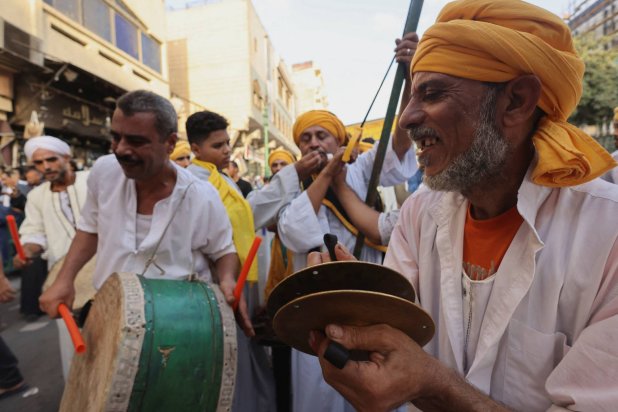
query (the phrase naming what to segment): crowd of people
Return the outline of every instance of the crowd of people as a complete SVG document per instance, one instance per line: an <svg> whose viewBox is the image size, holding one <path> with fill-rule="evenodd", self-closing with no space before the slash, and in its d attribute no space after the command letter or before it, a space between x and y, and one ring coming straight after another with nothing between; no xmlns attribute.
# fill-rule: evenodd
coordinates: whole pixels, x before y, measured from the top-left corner
<svg viewBox="0 0 618 412"><path fill-rule="evenodd" d="M386 188L407 182L411 195L399 211L364 204L378 148L346 150L350 137L339 117L325 110L314 110L298 115L292 132L301 157L279 148L266 159L273 175L265 186L256 189L241 177L230 146L227 119L213 111L194 112L186 121L187 140L178 140L177 116L170 101L146 90L131 91L119 98L111 121L112 153L98 159L90 171L74 171L69 145L54 136L30 137L23 149L30 165L23 178L3 173L3 212L17 215L26 260L7 249L2 255L22 276L22 309L25 315L58 317L58 305L63 302L78 312L114 272L133 272L149 278L180 280L196 278L220 288L228 305L236 305L238 364L232 411L404 411L413 406L422 410L500 411L505 410L613 410L618 403L618 353L613 342L618 335L618 150L612 155L567 119L581 98L584 64L574 49L569 29L559 17L529 3L507 0L461 0L448 4L420 41L414 32L396 40L395 59L408 68L396 126L383 159L378 183ZM384 324L363 327L333 324L311 334L309 343L317 356L309 355L276 341L264 326L264 302L279 282L301 269L331 260L323 242L327 233L337 235L336 259L348 260L360 234L365 238L358 259L394 268L412 283L418 304L435 320L436 336L422 348L402 332ZM253 261L239 302L232 291L258 231L268 231L269 265L263 269ZM0 397L20 392L27 387L11 351L0 339ZM332 342L369 353L368 360L349 360L341 370L327 360L324 353ZM68 376L73 348L64 327L58 323L64 377ZM0 270L0 302L12 299L15 293ZM614 127L618 149L618 109Z"/></svg>

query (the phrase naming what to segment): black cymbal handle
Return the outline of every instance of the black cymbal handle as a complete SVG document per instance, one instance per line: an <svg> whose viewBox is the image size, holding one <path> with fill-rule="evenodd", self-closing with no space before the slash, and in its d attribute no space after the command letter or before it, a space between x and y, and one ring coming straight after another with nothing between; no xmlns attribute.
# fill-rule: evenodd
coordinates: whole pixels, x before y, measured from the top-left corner
<svg viewBox="0 0 618 412"><path fill-rule="evenodd" d="M331 261L337 261L335 250L338 240L337 236L333 234L328 233L324 235L324 243L328 250Z"/></svg>
<svg viewBox="0 0 618 412"><path fill-rule="evenodd" d="M331 341L328 346L324 354L324 358L330 362L331 364L339 369L343 369L349 359L350 355L349 350L342 345L335 341Z"/></svg>

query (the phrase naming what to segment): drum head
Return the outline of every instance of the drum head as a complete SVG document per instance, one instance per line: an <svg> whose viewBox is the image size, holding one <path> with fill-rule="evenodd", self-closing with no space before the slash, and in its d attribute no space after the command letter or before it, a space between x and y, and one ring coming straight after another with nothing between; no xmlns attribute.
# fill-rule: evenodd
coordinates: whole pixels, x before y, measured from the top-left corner
<svg viewBox="0 0 618 412"><path fill-rule="evenodd" d="M356 290L376 292L395 296L411 302L415 301L415 292L409 281L399 273L387 267L371 263L355 261L340 261L336 262L330 262L306 268L291 275L279 283L273 290L267 302L267 310L272 319L279 309L293 300L300 297L320 292L339 290Z"/></svg>
<svg viewBox="0 0 618 412"><path fill-rule="evenodd" d="M324 330L328 324L335 324L357 326L365 326L384 323L404 332L421 346L429 342L434 335L435 327L433 320L423 309L409 300L382 293L353 290L337 290L315 293L297 298L283 306L274 317L273 326L278 337L287 344L305 353L315 355L308 343L310 330Z"/></svg>

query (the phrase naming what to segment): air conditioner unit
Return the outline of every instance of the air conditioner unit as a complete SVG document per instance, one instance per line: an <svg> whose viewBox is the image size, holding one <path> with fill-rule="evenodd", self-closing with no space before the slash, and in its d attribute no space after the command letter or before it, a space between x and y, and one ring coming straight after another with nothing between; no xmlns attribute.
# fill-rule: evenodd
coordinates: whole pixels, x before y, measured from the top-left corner
<svg viewBox="0 0 618 412"><path fill-rule="evenodd" d="M40 66L44 66L44 56L41 50L42 41L17 27L0 18L0 47L13 53L32 63Z"/></svg>

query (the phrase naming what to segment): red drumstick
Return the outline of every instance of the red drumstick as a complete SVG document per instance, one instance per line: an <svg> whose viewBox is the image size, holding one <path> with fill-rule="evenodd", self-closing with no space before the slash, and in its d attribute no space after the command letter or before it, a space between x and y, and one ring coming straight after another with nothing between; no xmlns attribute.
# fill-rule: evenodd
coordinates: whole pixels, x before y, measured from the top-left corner
<svg viewBox="0 0 618 412"><path fill-rule="evenodd" d="M12 239L19 257L22 261L26 261L26 256L24 250L20 241L16 222L14 216L9 215L5 217L9 228Z"/></svg>
<svg viewBox="0 0 618 412"><path fill-rule="evenodd" d="M234 290L234 296L235 300L232 307L234 311L237 309L241 294L249 271L252 264L256 255L261 242L262 238L256 236L253 242L246 259L242 268Z"/></svg>
<svg viewBox="0 0 618 412"><path fill-rule="evenodd" d="M64 321L67 327L70 336L74 345L76 353L80 354L86 351L86 347L84 341L70 311L66 305L61 303L58 307L58 310Z"/></svg>

